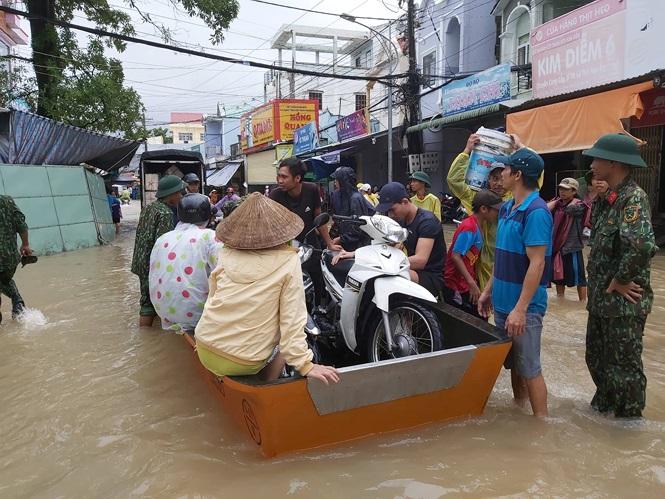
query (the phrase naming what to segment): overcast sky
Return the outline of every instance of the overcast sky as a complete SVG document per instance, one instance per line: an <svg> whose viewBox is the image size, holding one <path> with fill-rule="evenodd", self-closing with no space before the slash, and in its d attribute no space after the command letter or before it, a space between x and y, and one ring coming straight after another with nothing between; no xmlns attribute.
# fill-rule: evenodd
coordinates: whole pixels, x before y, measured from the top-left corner
<svg viewBox="0 0 665 499"><path fill-rule="evenodd" d="M148 126L167 123L170 111L195 111L214 113L218 102L226 104L227 109L245 102L259 104L262 100L264 70L215 61L140 45L128 44L127 50L118 56L124 62L126 86L132 86L140 93L147 110ZM270 39L282 25L292 23L321 27L336 27L341 29L362 30L358 25L335 17L309 13L256 3L249 0L240 0L239 15L232 24L223 44L216 46L220 54L271 63L277 60L277 51L270 49ZM210 31L201 20L189 17L182 11L175 9L169 0L138 0L144 11L152 14L156 20L171 28L174 40L189 44L198 44L202 47L213 47L210 41ZM397 6L397 0L270 0L276 3L336 13L350 13L357 16L396 18L403 12ZM137 37L159 40L155 28L142 22L136 17ZM124 6L123 0L109 0L113 6ZM376 25L381 21L362 21L369 25ZM75 18L73 22L78 23L83 19Z"/></svg>

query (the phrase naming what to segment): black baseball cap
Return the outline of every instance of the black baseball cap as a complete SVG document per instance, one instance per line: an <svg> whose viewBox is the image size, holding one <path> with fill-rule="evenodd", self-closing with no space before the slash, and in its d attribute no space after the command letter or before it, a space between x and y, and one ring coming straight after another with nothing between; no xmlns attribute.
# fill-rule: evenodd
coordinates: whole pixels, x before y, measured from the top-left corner
<svg viewBox="0 0 665 499"><path fill-rule="evenodd" d="M404 185L398 182L390 182L382 187L379 193L380 202L376 207L376 211L381 212L386 212L391 208L393 204L400 202L404 198L409 198L409 196Z"/></svg>

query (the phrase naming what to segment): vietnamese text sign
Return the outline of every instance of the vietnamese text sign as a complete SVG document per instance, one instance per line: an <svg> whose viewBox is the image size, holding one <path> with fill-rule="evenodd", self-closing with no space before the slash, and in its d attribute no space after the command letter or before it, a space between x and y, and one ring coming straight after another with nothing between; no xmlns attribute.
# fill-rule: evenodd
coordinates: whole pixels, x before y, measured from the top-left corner
<svg viewBox="0 0 665 499"><path fill-rule="evenodd" d="M241 136L241 147L244 152L250 149L269 144L275 140L274 108L272 102L256 109L251 112L241 116L240 124Z"/></svg>
<svg viewBox="0 0 665 499"><path fill-rule="evenodd" d="M339 142L355 137L368 134L368 127L364 110L359 110L336 121L336 126Z"/></svg>
<svg viewBox="0 0 665 499"><path fill-rule="evenodd" d="M443 87L441 107L443 116L449 116L483 107L510 99L510 74L511 64L505 63L460 80L455 81Z"/></svg>
<svg viewBox="0 0 665 499"><path fill-rule="evenodd" d="M293 139L295 130L312 121L318 123L318 100L285 100L283 101L276 101L278 108L277 114L279 119L279 140L284 141L288 141Z"/></svg>
<svg viewBox="0 0 665 499"><path fill-rule="evenodd" d="M316 123L313 121L295 130L293 140L293 151L295 155L304 154L316 148L318 141L318 133Z"/></svg>
<svg viewBox="0 0 665 499"><path fill-rule="evenodd" d="M624 45L626 21L625 14L628 0L598 0L540 26L531 33L532 72L533 76L533 93L535 98L542 98L588 88L623 79L625 75L624 63L625 59Z"/></svg>

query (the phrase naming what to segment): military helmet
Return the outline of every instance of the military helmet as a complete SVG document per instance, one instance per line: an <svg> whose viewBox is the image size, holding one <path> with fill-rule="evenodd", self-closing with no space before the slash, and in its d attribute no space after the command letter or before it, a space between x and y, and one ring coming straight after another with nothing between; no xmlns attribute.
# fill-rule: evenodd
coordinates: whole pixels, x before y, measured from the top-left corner
<svg viewBox="0 0 665 499"><path fill-rule="evenodd" d="M619 162L632 167L643 168L648 166L641 156L638 145L635 139L624 134L617 133L603 135L599 138L591 149L585 150L581 153L585 156Z"/></svg>

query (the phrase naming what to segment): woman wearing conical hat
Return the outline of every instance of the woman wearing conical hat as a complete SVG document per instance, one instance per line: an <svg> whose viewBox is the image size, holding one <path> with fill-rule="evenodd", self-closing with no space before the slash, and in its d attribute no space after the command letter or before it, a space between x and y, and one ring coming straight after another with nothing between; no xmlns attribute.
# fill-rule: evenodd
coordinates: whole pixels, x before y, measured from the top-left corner
<svg viewBox="0 0 665 499"><path fill-rule="evenodd" d="M217 237L226 244L220 255L221 262L210 276L210 292L195 332L198 355L203 365L218 376L232 375L237 376L258 374L265 380L277 379L286 363L295 368L301 375L316 378L326 383L340 380L334 368L312 363L313 354L307 345L304 329L307 317L301 268L297 252L288 243L302 231L303 225L302 219L277 203L258 193L253 193L229 216L222 220L216 229Z"/></svg>

